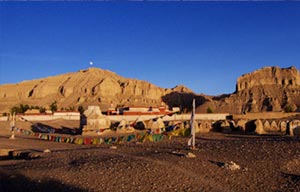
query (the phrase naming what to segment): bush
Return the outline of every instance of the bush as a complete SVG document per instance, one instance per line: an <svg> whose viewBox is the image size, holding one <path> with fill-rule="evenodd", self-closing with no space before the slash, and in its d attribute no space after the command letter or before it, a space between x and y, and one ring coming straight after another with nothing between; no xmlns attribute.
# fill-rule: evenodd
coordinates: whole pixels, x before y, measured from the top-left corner
<svg viewBox="0 0 300 192"><path fill-rule="evenodd" d="M57 106L57 102L55 100L52 104L51 102L50 109L52 112L56 112L58 108Z"/></svg>
<svg viewBox="0 0 300 192"><path fill-rule="evenodd" d="M290 105L287 105L284 110L285 110L286 113L293 112L295 111L294 107Z"/></svg>
<svg viewBox="0 0 300 192"><path fill-rule="evenodd" d="M27 105L20 104L21 113L24 113L30 108L29 105L25 104Z"/></svg>
<svg viewBox="0 0 300 192"><path fill-rule="evenodd" d="M46 112L46 108L42 107L40 107L39 110L40 113L45 113Z"/></svg>
<svg viewBox="0 0 300 192"><path fill-rule="evenodd" d="M213 111L209 106L206 111L208 113L213 113Z"/></svg>
<svg viewBox="0 0 300 192"><path fill-rule="evenodd" d="M84 113L84 109L83 106L80 105L78 108L78 113L79 111L81 115L82 114Z"/></svg>
<svg viewBox="0 0 300 192"><path fill-rule="evenodd" d="M21 109L17 106L15 106L10 109L11 114L15 114L13 113L17 114L21 113Z"/></svg>
<svg viewBox="0 0 300 192"><path fill-rule="evenodd" d="M29 105L25 105L21 104L19 106L15 106L11 108L10 112L13 114L14 113L19 114L23 114L24 113L30 108Z"/></svg>

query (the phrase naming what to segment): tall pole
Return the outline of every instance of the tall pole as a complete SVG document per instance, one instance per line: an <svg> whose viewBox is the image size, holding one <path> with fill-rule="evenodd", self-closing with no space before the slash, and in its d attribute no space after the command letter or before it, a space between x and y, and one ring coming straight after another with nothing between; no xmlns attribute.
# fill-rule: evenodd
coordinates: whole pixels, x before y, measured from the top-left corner
<svg viewBox="0 0 300 192"><path fill-rule="evenodd" d="M16 113L14 112L12 116L12 118L10 123L11 129L10 127L11 131L11 135L9 139L15 139L15 135L14 132L16 117Z"/></svg>
<svg viewBox="0 0 300 192"><path fill-rule="evenodd" d="M192 149L195 149L195 127L194 123L195 109L195 99L193 99L192 107L193 106L191 117L190 124L191 131L190 138L188 142L188 146Z"/></svg>

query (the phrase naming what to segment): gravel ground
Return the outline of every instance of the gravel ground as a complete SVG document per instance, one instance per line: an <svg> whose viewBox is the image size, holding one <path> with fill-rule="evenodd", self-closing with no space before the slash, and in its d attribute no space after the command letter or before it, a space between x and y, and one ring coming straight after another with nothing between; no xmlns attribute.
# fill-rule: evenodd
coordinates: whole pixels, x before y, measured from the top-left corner
<svg viewBox="0 0 300 192"><path fill-rule="evenodd" d="M127 191L239 191L300 191L300 139L287 136L280 136L272 135L266 136L212 133L197 135L196 140L197 150L191 150L186 147L188 138L174 137L170 140L166 139L160 142L154 142L138 143L134 142L115 145L79 145L40 140L35 138L17 135L16 140L9 140L8 128L1 128L0 133L0 148L10 148L32 150L41 157L27 160L23 159L0 160L0 191ZM233 171L225 168L231 160L241 168ZM185 157L188 153L192 153L197 157L193 158ZM50 149L51 153L42 153L46 149Z"/></svg>

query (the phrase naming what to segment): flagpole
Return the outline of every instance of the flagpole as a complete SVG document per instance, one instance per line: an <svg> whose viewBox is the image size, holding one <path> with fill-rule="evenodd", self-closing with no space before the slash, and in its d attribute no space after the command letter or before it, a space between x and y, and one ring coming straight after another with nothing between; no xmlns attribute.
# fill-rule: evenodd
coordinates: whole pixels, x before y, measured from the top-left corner
<svg viewBox="0 0 300 192"><path fill-rule="evenodd" d="M194 123L195 109L195 99L193 99L192 107L193 106L191 117L190 123L191 133L190 138L188 142L188 146L192 149L195 149L195 127Z"/></svg>
<svg viewBox="0 0 300 192"><path fill-rule="evenodd" d="M15 139L15 133L14 133L16 118L16 114L17 113L13 112L12 117L10 124L11 128L10 127L11 131L11 135L9 139Z"/></svg>

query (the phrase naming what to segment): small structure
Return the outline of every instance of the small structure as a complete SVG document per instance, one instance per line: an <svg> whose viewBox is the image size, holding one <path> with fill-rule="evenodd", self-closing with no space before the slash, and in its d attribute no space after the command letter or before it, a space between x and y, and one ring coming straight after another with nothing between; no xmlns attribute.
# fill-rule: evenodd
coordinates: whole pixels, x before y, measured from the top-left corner
<svg viewBox="0 0 300 192"><path fill-rule="evenodd" d="M123 120L121 120L116 130L117 133L130 133L135 132L134 126L133 128L124 118Z"/></svg>
<svg viewBox="0 0 300 192"><path fill-rule="evenodd" d="M298 136L299 138L300 134L300 120L296 119L294 120L293 120L289 122L290 134L292 136Z"/></svg>
<svg viewBox="0 0 300 192"><path fill-rule="evenodd" d="M99 106L89 106L87 110L85 111L83 116L81 119L81 124L83 127L82 131L82 135L87 136L94 136L103 133L110 128L111 123L110 119L103 115Z"/></svg>
<svg viewBox="0 0 300 192"><path fill-rule="evenodd" d="M163 118L153 118L155 119L150 119L147 124L147 128L152 129L150 130L154 133L160 133L164 130L161 129L165 128L165 125L162 119Z"/></svg>
<svg viewBox="0 0 300 192"><path fill-rule="evenodd" d="M266 132L264 128L264 125L260 119L258 119L254 121L255 129L255 133L261 135L262 134L266 134Z"/></svg>
<svg viewBox="0 0 300 192"><path fill-rule="evenodd" d="M40 109L30 109L26 111L25 111L24 115L37 115L41 114L39 110Z"/></svg>
<svg viewBox="0 0 300 192"><path fill-rule="evenodd" d="M76 111L57 111L53 113L53 116L80 116L80 113Z"/></svg>

